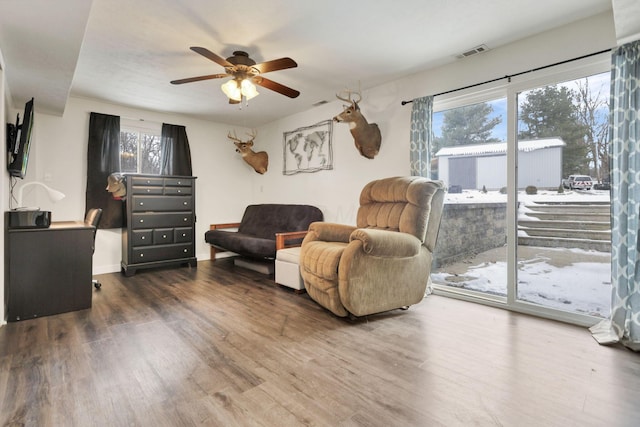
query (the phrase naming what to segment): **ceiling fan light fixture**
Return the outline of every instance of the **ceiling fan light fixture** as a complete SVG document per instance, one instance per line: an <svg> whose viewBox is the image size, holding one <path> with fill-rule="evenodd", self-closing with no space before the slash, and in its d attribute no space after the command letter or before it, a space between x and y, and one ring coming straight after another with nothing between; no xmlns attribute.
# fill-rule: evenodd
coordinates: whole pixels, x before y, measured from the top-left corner
<svg viewBox="0 0 640 427"><path fill-rule="evenodd" d="M257 90L255 85L248 79L239 80L237 79L233 79L228 81L221 85L221 89L230 100L241 102L243 97L248 101L253 98L259 94Z"/></svg>
<svg viewBox="0 0 640 427"><path fill-rule="evenodd" d="M221 88L224 94L230 99L236 101L241 101L242 94L241 91L240 86L236 80L232 79L221 85Z"/></svg>
<svg viewBox="0 0 640 427"><path fill-rule="evenodd" d="M248 79L244 79L241 83L241 92L244 97L248 100L252 99L253 98L259 94L255 85Z"/></svg>

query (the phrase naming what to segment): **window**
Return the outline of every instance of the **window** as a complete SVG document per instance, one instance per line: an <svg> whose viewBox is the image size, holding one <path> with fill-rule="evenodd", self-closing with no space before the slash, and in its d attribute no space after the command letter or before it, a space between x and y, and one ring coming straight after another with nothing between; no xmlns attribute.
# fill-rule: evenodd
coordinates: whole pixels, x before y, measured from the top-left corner
<svg viewBox="0 0 640 427"><path fill-rule="evenodd" d="M611 261L610 194L606 185L609 181L609 99L610 73L606 72L534 88L518 93L518 186L520 190L530 187L536 190L518 192L518 240L517 249L518 261L516 295L517 300L541 307L604 318L609 316L612 290L611 279Z"/></svg>
<svg viewBox="0 0 640 427"><path fill-rule="evenodd" d="M159 124L148 124L144 122L139 123L134 121L121 119L120 142L120 172L127 173L160 174L161 166L161 130Z"/></svg>
<svg viewBox="0 0 640 427"><path fill-rule="evenodd" d="M445 199L447 223L441 226L438 245L434 255L438 268L432 276L432 283L445 286L452 290L460 290L476 292L490 298L507 295L506 244L506 193L503 189L507 187L506 132L506 97L501 97L440 111L433 113L433 126L432 165L438 179L443 180L449 189ZM490 269L479 268L463 271L460 267L472 264L483 265L488 262L492 263Z"/></svg>

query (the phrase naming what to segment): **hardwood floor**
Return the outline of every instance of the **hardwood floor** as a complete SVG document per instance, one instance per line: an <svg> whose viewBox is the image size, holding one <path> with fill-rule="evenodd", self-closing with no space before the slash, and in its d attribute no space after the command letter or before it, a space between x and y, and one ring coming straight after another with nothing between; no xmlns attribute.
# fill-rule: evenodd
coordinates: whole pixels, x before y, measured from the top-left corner
<svg viewBox="0 0 640 427"><path fill-rule="evenodd" d="M251 271L234 268L230 260L200 262L197 269L184 268L142 271L129 279L117 273L98 276L103 288L94 291L92 309L8 324L0 329L0 426L30 426L421 426L490 425L519 426L636 426L640 421L640 355L619 347L600 347L585 329L434 295L406 311L399 310L356 320L339 319L315 304L306 294L296 294Z"/></svg>

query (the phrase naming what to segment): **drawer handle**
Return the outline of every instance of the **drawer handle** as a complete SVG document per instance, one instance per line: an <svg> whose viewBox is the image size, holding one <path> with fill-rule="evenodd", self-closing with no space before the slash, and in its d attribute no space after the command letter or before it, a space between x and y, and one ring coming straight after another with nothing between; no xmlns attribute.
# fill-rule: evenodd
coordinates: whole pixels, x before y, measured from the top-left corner
<svg viewBox="0 0 640 427"><path fill-rule="evenodd" d="M177 185L181 185L182 182L180 181L176 182L179 184Z"/></svg>
<svg viewBox="0 0 640 427"><path fill-rule="evenodd" d="M186 253L189 251L186 249L184 249L183 252Z"/></svg>
<svg viewBox="0 0 640 427"><path fill-rule="evenodd" d="M181 190L177 190L178 193L181 193Z"/></svg>
<svg viewBox="0 0 640 427"><path fill-rule="evenodd" d="M141 240L145 240L146 238L146 236L142 236L141 239Z"/></svg>
<svg viewBox="0 0 640 427"><path fill-rule="evenodd" d="M141 258L145 256L144 255L142 252L140 255Z"/></svg>
<svg viewBox="0 0 640 427"><path fill-rule="evenodd" d="M184 206L188 205L188 202L184 201L183 204Z"/></svg>
<svg viewBox="0 0 640 427"><path fill-rule="evenodd" d="M183 221L186 221L184 222L188 221L188 218L184 218Z"/></svg>
<svg viewBox="0 0 640 427"><path fill-rule="evenodd" d="M144 205L144 202L140 202L139 205L142 206Z"/></svg>
<svg viewBox="0 0 640 427"><path fill-rule="evenodd" d="M142 219L141 218L139 222L142 223L145 221Z"/></svg>
<svg viewBox="0 0 640 427"><path fill-rule="evenodd" d="M162 236L164 240L165 239L167 238L167 235L164 235Z"/></svg>
<svg viewBox="0 0 640 427"><path fill-rule="evenodd" d="M186 233L184 233L183 232L182 237L186 237Z"/></svg>
<svg viewBox="0 0 640 427"><path fill-rule="evenodd" d="M148 193L152 191L149 189L146 190Z"/></svg>

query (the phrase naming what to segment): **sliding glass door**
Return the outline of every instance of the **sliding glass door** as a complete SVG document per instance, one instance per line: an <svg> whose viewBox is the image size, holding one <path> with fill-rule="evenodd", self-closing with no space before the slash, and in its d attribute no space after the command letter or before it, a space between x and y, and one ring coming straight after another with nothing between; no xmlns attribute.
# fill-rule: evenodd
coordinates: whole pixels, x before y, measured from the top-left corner
<svg viewBox="0 0 640 427"><path fill-rule="evenodd" d="M517 300L548 308L606 318L610 309L611 283L611 244L609 178L608 123L609 72L523 91L518 94L518 109L517 162L518 166L517 219Z"/></svg>
<svg viewBox="0 0 640 427"><path fill-rule="evenodd" d="M591 73L564 79L546 75L538 79L543 85L531 81L508 82L499 87L435 102L433 119L432 178L443 179L448 189L431 279L436 292L581 324L593 323L590 319L608 317L611 293L609 165L608 160L608 73ZM558 75L579 75L582 70L571 70ZM605 69L603 62L585 69Z"/></svg>
<svg viewBox="0 0 640 427"><path fill-rule="evenodd" d="M444 181L448 187L445 210L445 219L441 226L436 254L437 272L432 275L432 281L453 291L458 290L475 293L478 297L504 299L507 294L507 267L506 250L507 228L507 189L506 97L500 97L433 113L433 173L436 178Z"/></svg>

